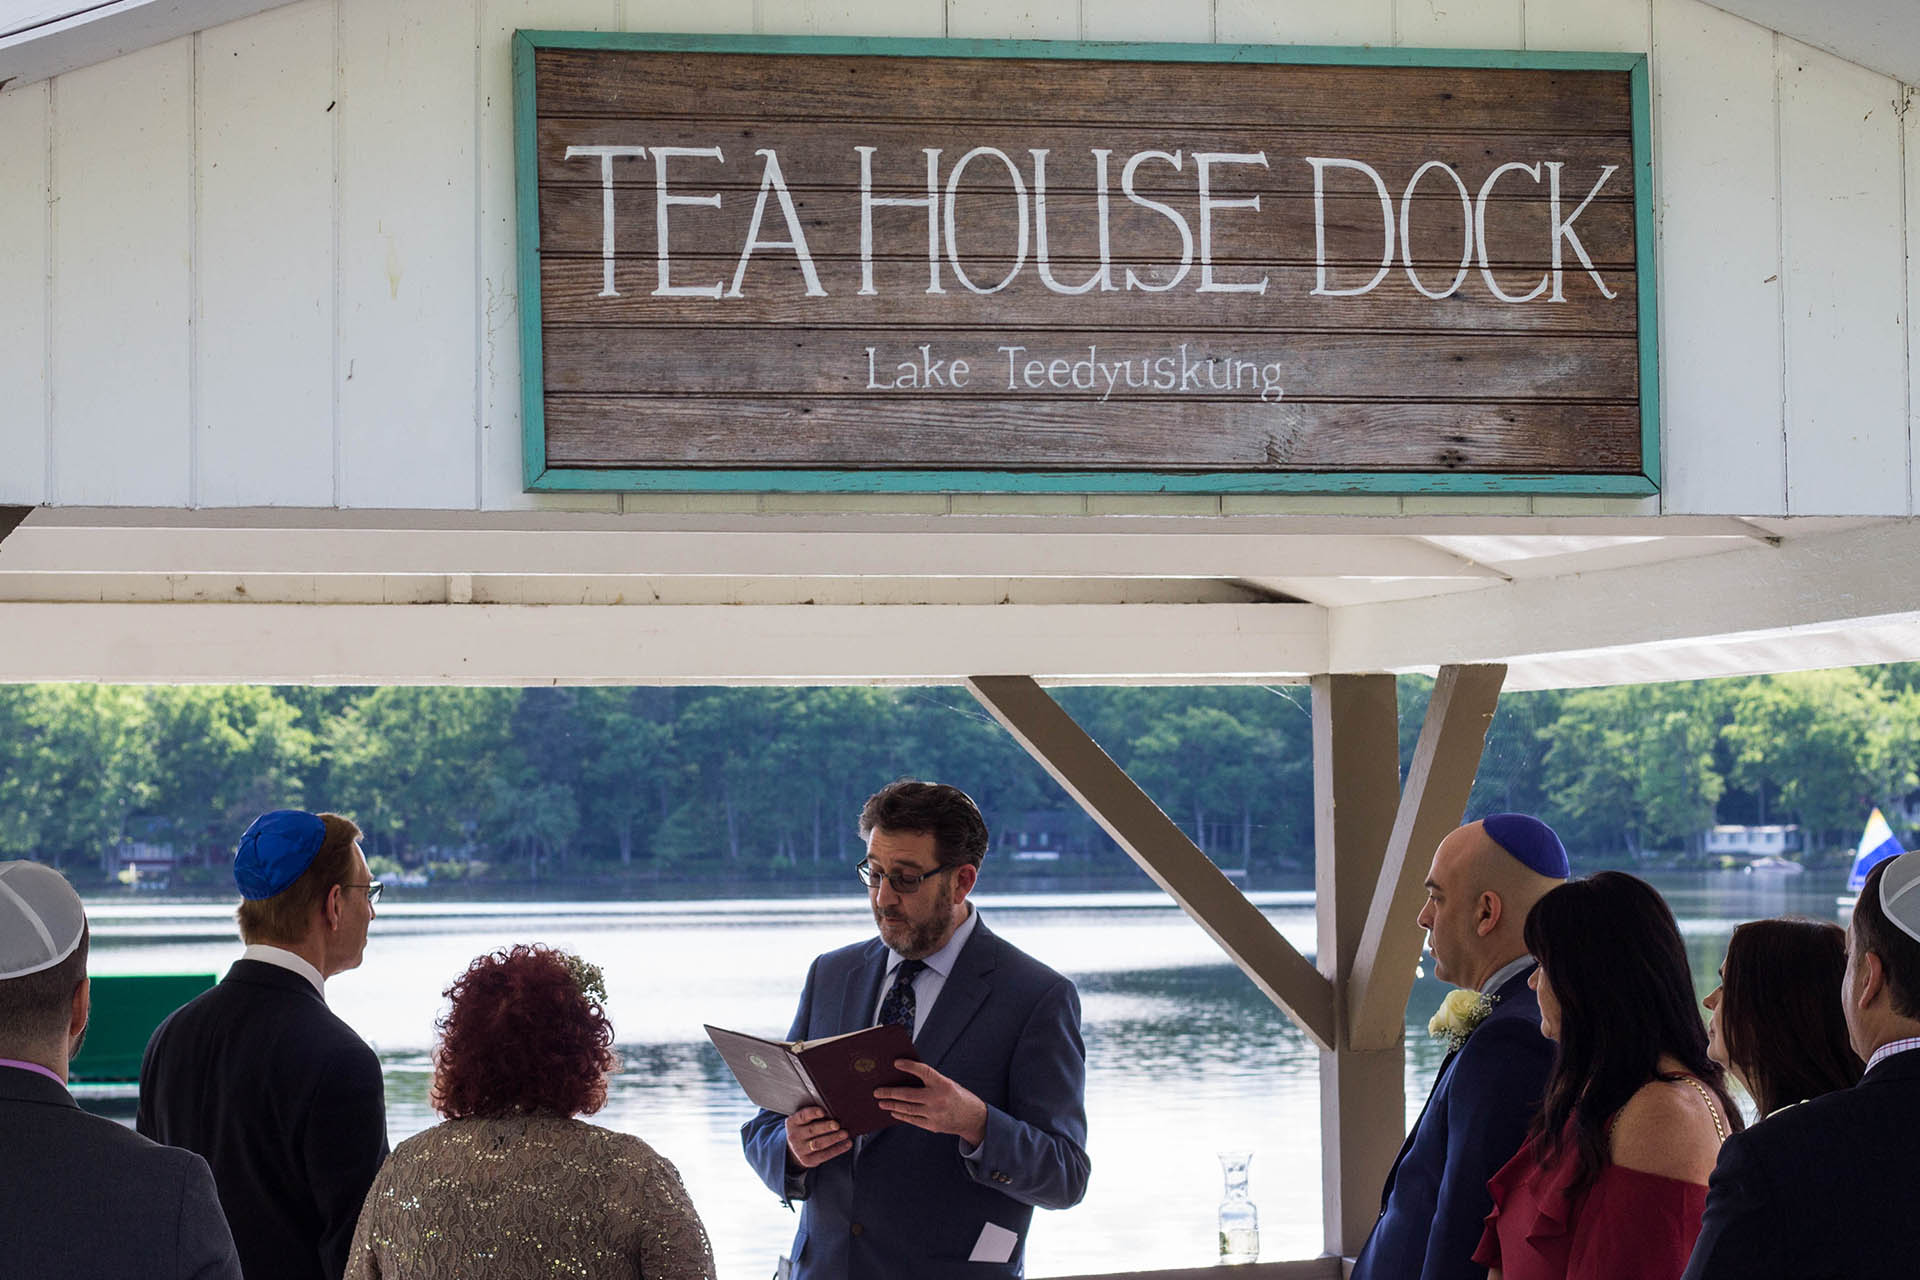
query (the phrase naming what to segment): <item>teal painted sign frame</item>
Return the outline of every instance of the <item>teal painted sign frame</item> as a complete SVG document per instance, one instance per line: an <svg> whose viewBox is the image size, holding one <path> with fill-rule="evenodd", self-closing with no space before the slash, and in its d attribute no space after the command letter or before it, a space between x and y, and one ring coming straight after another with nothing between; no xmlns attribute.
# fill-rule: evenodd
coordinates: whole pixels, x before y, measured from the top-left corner
<svg viewBox="0 0 1920 1280"><path fill-rule="evenodd" d="M1528 494L1580 496L1643 496L1660 491L1660 456L1657 305L1649 72L1646 54L1206 44L696 35L520 30L512 40L524 475L528 491L914 493ZM536 50L546 48L748 54L1037 59L1622 71L1629 73L1631 105L1642 472L1610 475L1443 472L1111 472L1023 470L555 468L546 463L546 446L534 78Z"/></svg>

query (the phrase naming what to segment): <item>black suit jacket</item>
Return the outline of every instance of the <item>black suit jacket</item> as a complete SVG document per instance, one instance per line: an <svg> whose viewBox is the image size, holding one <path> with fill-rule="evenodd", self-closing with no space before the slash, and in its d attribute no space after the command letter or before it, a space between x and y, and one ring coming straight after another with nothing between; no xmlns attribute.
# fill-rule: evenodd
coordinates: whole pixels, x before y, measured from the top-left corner
<svg viewBox="0 0 1920 1280"><path fill-rule="evenodd" d="M0 1066L0 1274L25 1280L241 1280L232 1239L205 1162L193 1153L156 1145L110 1120L83 1112L61 1084L33 1072Z"/></svg>
<svg viewBox="0 0 1920 1280"><path fill-rule="evenodd" d="M1710 1183L1702 1230L1683 1280L1910 1280L1920 1269L1920 1161L1914 1154L1920 1130L1920 1049L1884 1059L1853 1088L1822 1096L1779 1113L1726 1140Z"/></svg>
<svg viewBox="0 0 1920 1280"><path fill-rule="evenodd" d="M382 1075L377 1056L328 1006L304 977L271 964L241 959L220 983L170 1015L149 1041L141 1074L137 1129L150 1138L199 1153L211 1166L247 1280L340 1280L365 1195L387 1153Z"/></svg>

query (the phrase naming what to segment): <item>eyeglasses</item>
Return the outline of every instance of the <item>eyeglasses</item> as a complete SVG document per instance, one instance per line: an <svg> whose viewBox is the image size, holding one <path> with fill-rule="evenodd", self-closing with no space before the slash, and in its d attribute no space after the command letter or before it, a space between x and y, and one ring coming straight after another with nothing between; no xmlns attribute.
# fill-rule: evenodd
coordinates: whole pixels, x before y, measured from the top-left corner
<svg viewBox="0 0 1920 1280"><path fill-rule="evenodd" d="M863 859L856 864L855 871L861 882L870 889L877 888L883 880L890 885L894 891L903 895L913 893L926 881L945 872L954 870L958 864L944 865L924 874L908 872L885 872L874 866L869 859Z"/></svg>
<svg viewBox="0 0 1920 1280"><path fill-rule="evenodd" d="M375 880L362 884L342 884L338 887L345 889L362 889L366 891L370 905L378 902L384 887L382 881Z"/></svg>

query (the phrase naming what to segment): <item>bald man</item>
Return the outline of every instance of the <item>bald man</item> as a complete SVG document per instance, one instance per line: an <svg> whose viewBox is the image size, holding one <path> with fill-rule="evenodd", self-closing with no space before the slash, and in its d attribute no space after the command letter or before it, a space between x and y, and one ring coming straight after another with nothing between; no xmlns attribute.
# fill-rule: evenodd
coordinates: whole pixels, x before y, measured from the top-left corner
<svg viewBox="0 0 1920 1280"><path fill-rule="evenodd" d="M1419 916L1439 979L1480 996L1477 1001L1450 998L1448 1006L1465 1005L1448 1020L1445 1011L1434 1020L1453 1040L1425 1106L1386 1179L1380 1217L1356 1261L1353 1280L1484 1280L1487 1270L1471 1261L1491 1204L1486 1181L1518 1151L1542 1096L1554 1048L1541 1034L1539 1006L1527 980L1535 967L1522 939L1525 916L1544 894L1566 880L1569 870L1565 848L1550 827L1526 814L1496 814L1453 830L1437 847L1426 879L1427 901Z"/></svg>

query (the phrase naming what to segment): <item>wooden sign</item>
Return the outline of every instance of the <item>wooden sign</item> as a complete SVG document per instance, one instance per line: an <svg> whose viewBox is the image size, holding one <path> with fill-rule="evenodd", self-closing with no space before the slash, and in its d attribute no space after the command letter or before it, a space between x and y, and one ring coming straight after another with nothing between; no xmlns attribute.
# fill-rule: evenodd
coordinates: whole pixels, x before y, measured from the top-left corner
<svg viewBox="0 0 1920 1280"><path fill-rule="evenodd" d="M1643 56L632 36L520 32L515 39L527 480L530 488L1308 491L1648 493L1658 480L1646 68Z"/></svg>

